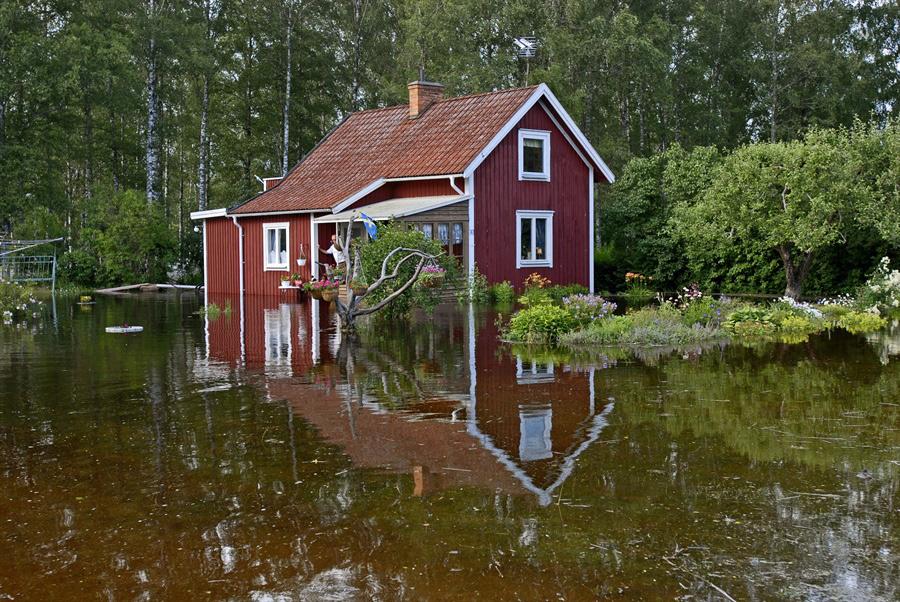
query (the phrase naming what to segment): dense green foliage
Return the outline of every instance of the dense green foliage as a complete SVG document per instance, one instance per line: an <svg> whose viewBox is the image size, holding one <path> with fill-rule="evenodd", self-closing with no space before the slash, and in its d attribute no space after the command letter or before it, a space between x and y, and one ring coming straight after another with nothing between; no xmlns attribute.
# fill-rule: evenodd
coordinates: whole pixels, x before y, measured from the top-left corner
<svg viewBox="0 0 900 602"><path fill-rule="evenodd" d="M561 337L571 331L576 326L576 320L570 312L558 306L549 304L542 304L528 307L516 313L510 320L508 327L508 335L511 340L528 343L556 344Z"/></svg>
<svg viewBox="0 0 900 602"><path fill-rule="evenodd" d="M395 222L379 223L377 237L361 245L360 254L362 270L361 278L370 285L380 277L384 260L391 251L400 248L416 249L432 255L440 255L442 250L439 241L427 238L419 231ZM439 299L439 289L426 287L416 284L409 288L381 310L378 315L393 317L405 316L415 308L429 309L434 307ZM369 293L365 300L373 305L401 287L413 276L418 262L417 258L406 260L398 271L398 276ZM456 270L456 262L442 254L439 259L440 264L447 272L448 278L454 279ZM394 269L407 254L399 251L387 264L387 274L393 273Z"/></svg>
<svg viewBox="0 0 900 602"><path fill-rule="evenodd" d="M37 309L37 301L34 296L32 291L29 287L0 279L0 323L6 324L10 323L15 319L26 317Z"/></svg>
<svg viewBox="0 0 900 602"><path fill-rule="evenodd" d="M745 145L727 154L706 146L687 151L676 145L655 156L631 160L602 210L603 241L601 286L616 286L625 270L637 270L652 275L660 287L670 290L684 281L696 281L709 288L734 292L786 292L795 297L806 289L821 293L854 290L881 255L897 248L896 219L900 205L896 181L888 185L885 178L900 171L897 150L900 145L900 125L894 120L881 129L857 123L852 129L811 130L800 140Z"/></svg>
<svg viewBox="0 0 900 602"><path fill-rule="evenodd" d="M168 241L161 258L197 266L199 241L187 216L191 210L232 205L259 190L254 176L281 175L350 111L405 102L407 84L423 66L429 79L445 82L449 96L545 81L618 174L629 159L680 147L732 147L754 140L793 140L813 126L849 125L855 117L881 119L898 105L896 4L869 0L817 3L759 0L713 4L688 0L665 3L505 0L360 0L349 2L275 0L218 3L213 0L42 2L11 0L0 4L0 231L57 233L67 237L66 274L73 281L101 282L158 266L110 267L95 260L91 229L112 227L96 218L125 191L149 192L175 242ZM623 180L643 189L644 207L632 238L640 248L634 259L645 272L669 278L685 270L677 244L638 235L665 221L672 204L653 207L662 161L653 157L626 169ZM704 260L710 279L758 289L770 286L777 270L767 254L739 248L736 259ZM518 59L512 38L533 33L542 43L535 59ZM897 182L896 162L870 182L889 189ZM134 242L140 248L159 248L160 234L153 229L150 242ZM896 220L881 223L885 235L897 236Z"/></svg>

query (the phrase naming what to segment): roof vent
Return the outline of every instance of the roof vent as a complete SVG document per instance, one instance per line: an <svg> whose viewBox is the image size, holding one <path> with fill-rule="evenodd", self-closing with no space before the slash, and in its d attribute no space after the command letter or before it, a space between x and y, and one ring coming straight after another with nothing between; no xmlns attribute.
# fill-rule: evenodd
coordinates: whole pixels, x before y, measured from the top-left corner
<svg viewBox="0 0 900 602"><path fill-rule="evenodd" d="M439 100L443 97L444 85L439 83L429 82L424 79L424 73L420 72L420 76L418 80L408 84L409 96L409 118L415 119L421 116L435 102Z"/></svg>

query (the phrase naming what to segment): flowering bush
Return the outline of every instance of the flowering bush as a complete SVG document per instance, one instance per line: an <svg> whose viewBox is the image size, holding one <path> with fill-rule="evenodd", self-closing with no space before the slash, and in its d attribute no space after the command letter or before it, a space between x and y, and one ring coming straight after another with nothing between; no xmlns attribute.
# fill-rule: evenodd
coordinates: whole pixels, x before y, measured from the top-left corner
<svg viewBox="0 0 900 602"><path fill-rule="evenodd" d="M799 302L789 296L785 296L773 303L772 310L781 310L796 316L816 319L819 320L823 318L823 312L819 309L807 303Z"/></svg>
<svg viewBox="0 0 900 602"><path fill-rule="evenodd" d="M704 296L697 283L693 283L688 287L684 287L676 296L673 302L679 309L683 310L687 308L690 304L703 298Z"/></svg>
<svg viewBox="0 0 900 602"><path fill-rule="evenodd" d="M5 324L10 324L15 319L20 319L28 316L37 317L37 309L38 303L30 288L11 282L0 279L0 320Z"/></svg>
<svg viewBox="0 0 900 602"><path fill-rule="evenodd" d="M640 273L629 272L625 274L626 287L626 291L624 295L629 305L636 306L642 305L647 303L654 298L655 294L650 285L653 279Z"/></svg>
<svg viewBox="0 0 900 602"><path fill-rule="evenodd" d="M698 324L702 326L720 327L723 320L723 303L710 297L696 297L689 302L680 307L683 316L682 320L686 325L691 326Z"/></svg>
<svg viewBox="0 0 900 602"><path fill-rule="evenodd" d="M615 310L617 306L615 303L607 301L601 296L589 294L575 294L567 296L562 299L562 305L573 317L577 323L584 325L596 320L604 318L612 314Z"/></svg>
<svg viewBox="0 0 900 602"><path fill-rule="evenodd" d="M890 258L883 257L866 283L857 292L857 306L865 311L878 315L887 312L900 312L900 270L890 270Z"/></svg>
<svg viewBox="0 0 900 602"><path fill-rule="evenodd" d="M542 289L550 286L551 282L549 278L542 276L538 273L534 272L527 277L524 281L524 285L526 289L533 288L537 288Z"/></svg>
<svg viewBox="0 0 900 602"><path fill-rule="evenodd" d="M315 280L308 282L304 285L304 289L308 291L317 290L336 289L340 287L340 282L336 280L331 280L327 279Z"/></svg>

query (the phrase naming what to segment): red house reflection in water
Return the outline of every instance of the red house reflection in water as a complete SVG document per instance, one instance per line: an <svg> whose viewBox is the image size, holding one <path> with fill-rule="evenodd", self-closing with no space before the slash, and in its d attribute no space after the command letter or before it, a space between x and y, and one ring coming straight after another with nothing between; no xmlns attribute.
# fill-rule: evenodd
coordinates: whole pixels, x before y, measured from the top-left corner
<svg viewBox="0 0 900 602"><path fill-rule="evenodd" d="M578 456L600 437L613 404L598 401L594 367L583 369L561 363L537 361L512 353L497 343L497 329L489 319L477 327L474 313L462 314L455 308L439 310L430 324L403 334L399 338L352 344L342 341L327 305L317 302L287 305L269 297L247 297L242 321L239 311L207 322L209 358L264 374L270 397L287 400L295 412L316 427L323 439L340 446L357 466L413 474L416 495L456 486L475 486L517 494L531 493L546 506L574 469ZM214 301L224 307L225 299Z"/></svg>

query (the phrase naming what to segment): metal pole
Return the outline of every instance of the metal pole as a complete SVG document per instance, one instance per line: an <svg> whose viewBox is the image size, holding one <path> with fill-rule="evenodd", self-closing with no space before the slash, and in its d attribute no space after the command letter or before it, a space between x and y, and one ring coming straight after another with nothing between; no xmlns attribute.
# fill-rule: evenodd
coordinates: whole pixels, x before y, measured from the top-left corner
<svg viewBox="0 0 900 602"><path fill-rule="evenodd" d="M56 272L57 263L56 254L56 250L54 246L53 258L52 263L52 276L51 295L54 296L55 294Z"/></svg>

